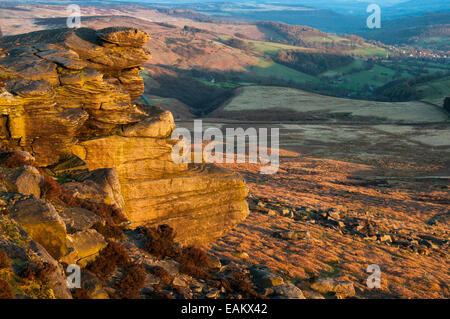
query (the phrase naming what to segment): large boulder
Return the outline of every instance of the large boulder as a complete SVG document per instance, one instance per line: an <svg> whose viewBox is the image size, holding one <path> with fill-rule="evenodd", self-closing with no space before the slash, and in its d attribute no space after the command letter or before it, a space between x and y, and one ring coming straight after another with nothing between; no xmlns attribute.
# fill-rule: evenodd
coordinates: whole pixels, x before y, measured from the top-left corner
<svg viewBox="0 0 450 319"><path fill-rule="evenodd" d="M171 135L171 134L175 128L175 124L173 116L171 112L162 109L157 107L153 107L151 112L149 116L145 118L141 121L135 124L129 125L124 128L122 135L128 137L142 137L161 138L165 138Z"/></svg>
<svg viewBox="0 0 450 319"><path fill-rule="evenodd" d="M322 294L333 293L339 298L346 298L355 296L355 289L353 283L348 281L343 281L332 278L318 278L311 286L312 289Z"/></svg>
<svg viewBox="0 0 450 319"><path fill-rule="evenodd" d="M78 232L77 232L68 236L69 245L71 252L60 260L68 264L73 264L77 263L82 266L86 266L89 262L95 259L98 254L98 252L107 246L107 242L105 240L103 236L93 229L90 229Z"/></svg>
<svg viewBox="0 0 450 319"><path fill-rule="evenodd" d="M128 137L113 136L105 138L93 139L81 143L74 148L75 154L86 162L87 166L93 170L102 167L116 167L125 204L125 213L132 226L168 224L175 229L177 241L183 244L202 244L223 236L235 226L246 218L249 212L247 203L245 199L248 193L244 179L238 174L216 166L207 164L198 165L176 164L171 159L171 153L174 143L169 139L163 139Z"/></svg>
<svg viewBox="0 0 450 319"><path fill-rule="evenodd" d="M67 231L72 233L74 232L87 230L93 227L95 224L104 222L103 218L100 217L94 213L88 210L82 208L74 207L64 207L60 213L61 218L62 218L66 225Z"/></svg>
<svg viewBox="0 0 450 319"><path fill-rule="evenodd" d="M142 47L149 38L145 32L128 31L122 28L118 30L107 29L98 31L83 28L40 31L34 33L1 38L0 47L9 54L0 59L0 68L7 79L4 89L0 89L0 114L9 119L2 122L2 130L11 134L3 134L7 144L15 143L24 150L32 152L36 155L38 164L46 166L56 163L61 155L70 153L71 146L77 141L76 136L83 133L87 135L108 133L117 130L118 126L138 122L148 115L133 104L132 100L140 96L144 90L143 80L139 75L139 66L150 58L150 54ZM105 39L118 42L120 46L105 45Z"/></svg>
<svg viewBox="0 0 450 319"><path fill-rule="evenodd" d="M49 30L8 37L0 38L0 49L8 53L0 58L1 75L9 79L0 90L0 142L14 148L31 152L39 166L45 166L57 173L70 171L70 167L57 167L61 160L77 156L91 172L84 172L63 185L63 190L76 197L115 205L123 210L132 226L168 224L175 229L178 242L186 244L201 244L215 239L225 234L248 216L247 191L244 180L239 174L211 165L193 165L174 163L171 155L174 145L180 141L169 138L175 127L172 114L158 107L143 107L132 102L144 92L144 82L140 75L141 65L151 57L150 53L143 47L150 38L145 32L131 28L115 27L99 30L85 28ZM14 211L15 217L29 231L31 236L41 243L55 256L63 256L65 249L62 238L65 234L64 221L58 220L50 208L38 202L34 218L29 212L31 208L22 203L20 207L24 212ZM56 239L41 236L46 226ZM74 223L73 227L85 231L84 226ZM26 191L38 196L37 190Z"/></svg>
<svg viewBox="0 0 450 319"><path fill-rule="evenodd" d="M31 166L26 165L19 168L14 169L10 169L0 168L0 174L2 175L3 181L9 191L15 192L27 195L33 195L39 199L41 193L40 186L42 180L42 176L36 168Z"/></svg>
<svg viewBox="0 0 450 319"><path fill-rule="evenodd" d="M148 34L140 30L132 28L124 27L112 27L101 30L97 33L102 40L107 42L116 44L123 47L141 47L145 45L150 39Z"/></svg>
<svg viewBox="0 0 450 319"><path fill-rule="evenodd" d="M275 294L274 298L279 299L306 299L301 289L291 283L286 283L275 287L274 290Z"/></svg>
<svg viewBox="0 0 450 319"><path fill-rule="evenodd" d="M73 181L62 184L62 189L67 193L76 198L88 200L92 202L98 202L100 203L105 202L108 196L106 192L97 184L92 181L79 182Z"/></svg>
<svg viewBox="0 0 450 319"><path fill-rule="evenodd" d="M67 234L65 224L52 205L34 197L30 197L14 202L13 200L8 208L9 216L19 224L30 236L33 240L41 244L55 259L59 259L67 253L67 249L66 238Z"/></svg>
<svg viewBox="0 0 450 319"><path fill-rule="evenodd" d="M255 266L251 268L250 269L250 273L252 276L254 281L258 287L266 288L270 288L279 286L284 284L284 282L283 278L272 273L268 267L262 266Z"/></svg>
<svg viewBox="0 0 450 319"><path fill-rule="evenodd" d="M46 272L44 282L38 283L38 290L44 290L42 285L46 285L52 290L53 294L56 298L67 299L71 299L72 296L68 288L64 270L58 262L38 243L30 238L26 232L16 223L7 217L0 216L0 250L6 252L7 256L12 262L12 268L18 269L31 262L42 264L48 264L52 266L55 271ZM18 285L14 287L17 292L30 298L36 298L35 292L31 289L27 289ZM12 279L13 287L16 283L13 276Z"/></svg>
<svg viewBox="0 0 450 319"><path fill-rule="evenodd" d="M101 190L103 196L102 201L107 204L111 205L115 205L119 208L123 209L125 207L125 203L122 195L120 182L116 170L113 168L103 168L80 174L74 176L80 183L87 184L95 185L98 190Z"/></svg>

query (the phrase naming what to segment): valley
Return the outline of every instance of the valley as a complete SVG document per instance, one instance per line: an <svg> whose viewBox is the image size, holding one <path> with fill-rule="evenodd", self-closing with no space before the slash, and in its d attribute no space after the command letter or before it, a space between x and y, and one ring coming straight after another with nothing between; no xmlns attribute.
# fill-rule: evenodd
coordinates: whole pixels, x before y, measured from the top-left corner
<svg viewBox="0 0 450 319"><path fill-rule="evenodd" d="M270 22L251 22L215 19L202 19L190 11L170 11L139 6L115 6L111 7L82 7L82 26L97 28L122 25L137 27L149 33L152 38L147 47L152 53L153 58L144 68L143 74L146 80L146 94L153 97L174 98L188 107L193 115L206 115L222 105L233 93L233 89L249 85L266 85L296 88L332 96L356 99L386 101L400 101L423 100L441 107L447 92L434 87L445 87L449 79L450 67L445 58L422 58L419 51L413 47L394 46L366 40L353 35L326 33L310 27L289 25ZM43 29L64 27L66 22L64 8L60 6L21 6L8 8L0 12L0 26L4 35ZM321 54L329 61L335 56L348 56L348 61L342 64L326 64L314 58ZM297 60L285 60L294 53L301 54L301 62L308 58L308 63L299 64ZM191 92L201 92L206 97L201 101L197 101ZM438 50L430 55L442 56L442 52ZM17 11L22 15L20 19L15 18Z"/></svg>
<svg viewBox="0 0 450 319"><path fill-rule="evenodd" d="M295 89L275 87L253 86L248 86L238 91L240 92L224 106L209 114L212 117L241 120L274 121L306 122L311 121L331 123L347 122L360 124L365 122L392 123L400 124L405 123L444 123L448 117L447 113L439 107L422 102L379 102L338 98L326 96Z"/></svg>
<svg viewBox="0 0 450 319"><path fill-rule="evenodd" d="M399 1L383 0L383 28L369 31L365 26L365 3L338 2L331 11L329 1L241 2L155 2L81 1L81 28L67 29L68 1L0 2L0 249L0 298L153 299L446 299L450 298L450 68L449 5L440 1ZM246 163L205 163L205 153L197 163L177 163L172 155L179 138L171 134L179 127L194 135L194 120L202 120L202 129L215 128L223 132L229 129L279 129L279 170L274 174L261 174L263 162L250 163L247 139L244 152L235 146L236 158L246 158ZM64 287L64 266L79 264L84 278L81 290ZM381 268L381 286L374 290L367 285L370 264ZM201 145L191 145L191 161L210 140L201 140ZM272 153L272 144L256 150Z"/></svg>

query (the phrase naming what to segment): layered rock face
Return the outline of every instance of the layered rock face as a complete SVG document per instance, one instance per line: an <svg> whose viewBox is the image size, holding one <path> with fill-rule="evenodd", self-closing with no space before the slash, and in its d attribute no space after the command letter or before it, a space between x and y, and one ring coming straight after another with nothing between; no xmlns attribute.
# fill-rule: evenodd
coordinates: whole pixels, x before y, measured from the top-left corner
<svg viewBox="0 0 450 319"><path fill-rule="evenodd" d="M223 235L248 215L247 192L243 178L237 174L211 165L191 165L174 163L171 158L171 151L176 142L169 137L175 127L173 116L170 112L154 107L137 106L132 102L143 93L144 83L139 73L141 64L151 58L149 52L143 47L150 37L144 32L128 28L109 28L97 31L83 28L43 31L5 38L0 41L0 78L5 86L0 91L0 141L4 145L31 153L40 167L65 167L62 171L73 170L64 160L76 155L89 170L110 169L103 188L113 203L122 209L133 227L144 225L168 224L176 230L178 241L185 244L199 244L215 239Z"/></svg>
<svg viewBox="0 0 450 319"><path fill-rule="evenodd" d="M0 96L0 111L3 117L2 138L8 140L9 145L16 144L35 155L39 165L48 165L57 162L60 154L69 153L79 137L89 137L110 134L122 125L138 122L146 117L146 113L130 102L143 93L144 85L139 73L139 65L150 58L150 54L141 47L125 46L119 39L117 44L103 40L107 34L126 34L127 30L107 29L98 34L92 29L78 29L76 30L52 30L5 38L0 45L4 51L4 56L0 61L0 78L4 79L5 91ZM136 38L148 37L145 33L137 31Z"/></svg>

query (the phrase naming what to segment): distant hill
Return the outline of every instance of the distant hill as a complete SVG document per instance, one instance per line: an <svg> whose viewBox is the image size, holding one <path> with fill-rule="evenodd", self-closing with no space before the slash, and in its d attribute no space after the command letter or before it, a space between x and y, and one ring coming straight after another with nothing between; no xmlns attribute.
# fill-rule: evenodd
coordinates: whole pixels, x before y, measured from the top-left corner
<svg viewBox="0 0 450 319"><path fill-rule="evenodd" d="M234 17L238 17L244 19L258 21L266 21L281 22L294 25L303 25L318 29L325 32L351 33L355 30L361 29L365 24L365 16L355 16L345 15L326 9L319 9L300 11L292 10L286 9L288 10L266 11L255 11L239 12L233 13Z"/></svg>
<svg viewBox="0 0 450 319"><path fill-rule="evenodd" d="M448 51L450 47L450 12L446 13L433 13L420 16L403 18L384 21L381 29L359 32L357 34L365 38L380 41L387 44L401 44L414 45L439 49L444 51Z"/></svg>
<svg viewBox="0 0 450 319"><path fill-rule="evenodd" d="M351 51L362 45L364 45L366 41L359 37L352 35L337 36L323 32L317 29L302 25L292 25L276 22L257 22L256 25L261 32L265 34L265 40L272 42L280 43L307 48L314 48L322 51L340 53L346 51Z"/></svg>
<svg viewBox="0 0 450 319"><path fill-rule="evenodd" d="M282 3L295 4L301 3L303 5L311 7L331 10L344 15L366 15L365 10L370 3L376 3L381 7L384 18L391 19L414 15L420 15L435 12L446 12L450 11L450 2L443 0L380 0L369 2L350 0L303 0L299 1L295 0L284 0Z"/></svg>
<svg viewBox="0 0 450 319"><path fill-rule="evenodd" d="M272 22L267 22L267 21L255 23L261 31L267 34L267 40L275 42L286 43L292 45L298 45L302 46L306 45L306 38L311 37L327 37L327 34L316 29L310 27L297 25L290 25L282 23Z"/></svg>
<svg viewBox="0 0 450 319"><path fill-rule="evenodd" d="M157 11L168 16L172 16L174 17L190 19L190 20L202 22L210 22L212 23L217 22L218 19L215 18L204 14L199 13L193 10L177 9L158 9Z"/></svg>
<svg viewBox="0 0 450 319"><path fill-rule="evenodd" d="M229 100L236 88L257 85L297 88L337 97L389 101L407 101L422 99L442 106L442 97L447 96L448 78L450 74L450 65L432 59L424 60L398 55L396 49L353 35L340 35L329 33L304 25L293 25L272 21L235 21L223 17L214 18L188 9L176 10L138 6L118 6L113 8L107 7L83 7L82 26L100 29L112 26L131 26L148 32L151 38L146 47L152 53L152 60L144 65L143 73L146 89L145 95L151 101L170 105L184 110L177 115L182 118L207 114ZM0 25L5 35L16 34L33 30L62 28L66 26L66 13L63 6L36 6L18 15L14 7L0 11ZM428 40L439 41L440 37L428 38L425 32L442 35L442 30L432 29L435 24L446 20L446 15L435 16L410 18L402 22L386 21L382 26L388 30L400 30L401 25L414 31L418 24L431 28L403 36L405 42L411 42L416 33L421 35L418 41ZM382 29L370 34L373 38ZM434 44L421 42L425 46ZM414 80L420 78L420 83Z"/></svg>
<svg viewBox="0 0 450 319"><path fill-rule="evenodd" d="M225 18L244 19L256 21L263 21L282 22L295 25L303 25L313 27L325 32L342 33L352 33L366 29L366 19L368 15L366 9L370 2L347 0L334 1L326 0L304 0L300 1L294 0L277 1L261 1L257 3L248 3L236 1L221 1L202 3L180 3L171 5L186 9L192 9L210 16L218 18ZM386 21L395 19L432 13L441 13L450 12L450 2L439 0L414 0L408 1L380 0L373 2L380 5L382 12L382 20ZM166 7L171 6L165 2Z"/></svg>
<svg viewBox="0 0 450 319"><path fill-rule="evenodd" d="M422 15L428 13L437 13L450 12L450 2L443 0L412 0L404 2L386 8L383 10L383 14L390 19L409 16L414 15Z"/></svg>

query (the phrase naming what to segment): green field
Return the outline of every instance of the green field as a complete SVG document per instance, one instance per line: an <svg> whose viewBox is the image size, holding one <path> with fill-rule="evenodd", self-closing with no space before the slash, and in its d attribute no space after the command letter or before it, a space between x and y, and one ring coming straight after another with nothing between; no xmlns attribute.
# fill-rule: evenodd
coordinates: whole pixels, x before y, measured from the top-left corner
<svg viewBox="0 0 450 319"><path fill-rule="evenodd" d="M450 46L450 37L448 36L438 36L434 37L430 37L421 39L415 43L413 45L418 46L426 48L430 47L435 48L442 48L446 46Z"/></svg>
<svg viewBox="0 0 450 319"><path fill-rule="evenodd" d="M428 82L424 84L416 85L416 89L420 91L424 99L422 100L441 106L445 97L450 96L450 76L437 80Z"/></svg>
<svg viewBox="0 0 450 319"><path fill-rule="evenodd" d="M386 49L374 46L368 45L370 46L365 46L348 52L350 53L350 54L358 56L363 56L368 57L375 56L382 57L386 56L388 52Z"/></svg>
<svg viewBox="0 0 450 319"><path fill-rule="evenodd" d="M317 49L272 42L241 39L249 45L245 50L246 54L253 55L259 59L258 64L247 66L245 72L235 72L231 75L214 82L207 76L197 78L205 84L225 88L233 89L237 87L255 84L286 86L311 90L322 94L363 99L377 99L385 86L408 81L427 76L434 76L430 84L426 83L417 88L420 94L410 96L415 98L420 95L425 101L434 102L449 93L444 92L449 83L446 81L434 80L450 71L450 66L432 61L425 61L416 59L390 60L383 59L388 53L384 48L365 42L353 45L357 48L342 51L342 53L353 56L355 61L347 65L330 69L318 75L310 75L274 61L277 54L283 50L293 50L313 53L325 52ZM349 41L349 39L332 34L322 37L316 36L303 39L308 43L324 43L328 44ZM219 35L219 39L224 42L232 37L226 35ZM379 57L372 62L371 57ZM385 99L382 94L381 98Z"/></svg>
<svg viewBox="0 0 450 319"><path fill-rule="evenodd" d="M320 76L324 77L328 77L341 76L346 73L350 72L353 70L357 69L361 70L364 69L367 63L364 60L360 59L356 59L355 61L348 65L341 67L336 68L332 70L327 71L321 74Z"/></svg>
<svg viewBox="0 0 450 319"><path fill-rule="evenodd" d="M234 74L234 78L223 82L214 82L204 79L200 79L203 83L224 88L233 88L255 84L268 84L311 89L319 93L350 97L355 98L371 99L377 89L393 81L401 81L412 80L418 77L450 71L450 66L434 63L422 63L411 65L411 62L378 62L370 64L362 59L357 59L349 65L333 69L316 76L307 74L277 63L265 57L261 57L257 65L247 67L247 71ZM449 94L450 80L447 78L435 80L416 86L424 101L441 104L440 100Z"/></svg>
<svg viewBox="0 0 450 319"><path fill-rule="evenodd" d="M380 102L361 100L340 98L327 96L290 88L261 86L249 86L241 89L237 95L216 113L222 116L227 116L227 112L233 112L234 116L242 116L250 120L252 115L260 117L265 112L272 114L278 110L290 110L294 112L292 116L302 118L302 114L307 116L314 113L326 118L333 114L337 117L346 113L348 118L371 118L380 122L387 123L393 122L414 123L422 123L427 122L431 123L444 122L447 120L447 115L443 111L436 107L419 101L413 102Z"/></svg>
<svg viewBox="0 0 450 319"><path fill-rule="evenodd" d="M279 79L283 81L292 81L298 83L307 83L305 82L315 83L319 80L315 77L301 72L280 64L262 59L257 66L253 66L248 69L250 77L256 77L265 79L274 78Z"/></svg>
<svg viewBox="0 0 450 319"><path fill-rule="evenodd" d="M282 50L295 50L307 52L313 52L317 50L313 49L302 47L284 44L272 42L263 41L249 40L244 41L251 47L252 51L258 53L271 55L275 55ZM228 39L231 37L226 36L222 36L221 39Z"/></svg>
<svg viewBox="0 0 450 319"><path fill-rule="evenodd" d="M375 65L371 70L365 70L361 72L351 74L345 77L351 82L347 83L348 87L360 88L366 85L370 85L376 87L381 86L386 83L390 81L394 78L395 71L389 68L379 65Z"/></svg>
<svg viewBox="0 0 450 319"><path fill-rule="evenodd" d="M253 41L247 40L246 42L251 45L254 49L255 51L266 54L275 55L282 50L296 50L308 52L309 51L315 51L311 49L294 46L288 45L269 42L257 41Z"/></svg>

